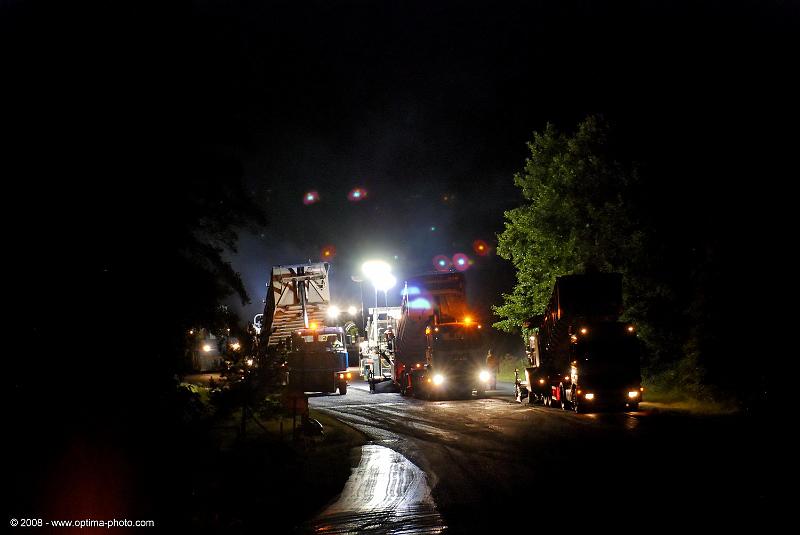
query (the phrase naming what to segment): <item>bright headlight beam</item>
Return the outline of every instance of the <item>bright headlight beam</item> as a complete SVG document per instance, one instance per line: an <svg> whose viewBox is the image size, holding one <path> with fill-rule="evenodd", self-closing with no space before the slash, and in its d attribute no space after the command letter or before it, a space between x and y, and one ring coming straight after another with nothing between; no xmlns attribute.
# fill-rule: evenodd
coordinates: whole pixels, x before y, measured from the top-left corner
<svg viewBox="0 0 800 535"><path fill-rule="evenodd" d="M433 383L436 385L440 385L444 382L444 378L442 375L438 374L437 374L433 376Z"/></svg>

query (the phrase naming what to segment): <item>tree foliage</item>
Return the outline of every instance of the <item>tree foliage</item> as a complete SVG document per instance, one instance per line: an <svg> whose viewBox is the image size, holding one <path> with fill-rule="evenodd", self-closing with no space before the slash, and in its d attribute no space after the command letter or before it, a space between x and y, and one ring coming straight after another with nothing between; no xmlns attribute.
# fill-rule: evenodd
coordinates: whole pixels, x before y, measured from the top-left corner
<svg viewBox="0 0 800 535"><path fill-rule="evenodd" d="M625 319L637 322L638 331L647 348L644 363L646 376L702 397L742 391L744 382L741 353L731 352L723 332L733 308L727 303L733 294L725 277L724 225L733 218L722 209L715 209L718 190L714 182L703 185L705 167L689 166L675 154L669 154L670 162L653 158L648 167L630 157L632 141L617 134L602 117L590 116L579 124L574 134L562 133L550 124L533 136L524 168L513 177L526 202L505 213L505 230L499 234L498 255L513 262L518 280L512 292L503 296L503 303L493 308L500 320L494 326L509 332L525 332L527 320L545 309L557 276L594 270L621 272L624 278Z"/></svg>
<svg viewBox="0 0 800 535"><path fill-rule="evenodd" d="M557 276L592 269L606 271L625 270L630 251L637 248L642 236L630 202L638 183L638 175L634 166L626 166L615 160L609 152L609 127L600 117L589 117L579 125L577 132L572 136L558 132L551 123L528 144L530 155L526 160L524 169L513 177L527 203L506 212L505 230L499 235L498 255L512 261L517 271L517 284L512 293L504 296L504 304L495 307L496 314L502 318L495 326L509 332L517 330L532 316L543 311Z"/></svg>

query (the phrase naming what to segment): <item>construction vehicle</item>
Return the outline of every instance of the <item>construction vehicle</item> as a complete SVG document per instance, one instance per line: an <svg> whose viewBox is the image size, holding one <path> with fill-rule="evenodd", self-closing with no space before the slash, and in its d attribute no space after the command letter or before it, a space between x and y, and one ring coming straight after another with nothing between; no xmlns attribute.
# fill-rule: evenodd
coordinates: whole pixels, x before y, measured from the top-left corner
<svg viewBox="0 0 800 535"><path fill-rule="evenodd" d="M479 397L484 394L490 378L485 362L486 353L482 340L481 332L482 326L467 307L464 273L457 272L423 274L405 282L401 312L393 342L392 360L393 378L398 384L401 394L430 399L446 396L470 396L475 391Z"/></svg>
<svg viewBox="0 0 800 535"><path fill-rule="evenodd" d="M366 380L371 372L375 380L380 382L394 379L393 364L394 337L397 330L397 323L402 314L402 307L370 307L365 330L367 334L360 347L360 375Z"/></svg>
<svg viewBox="0 0 800 535"><path fill-rule="evenodd" d="M330 301L330 292L328 275L329 263L309 263L304 264L276 266L272 268L264 313L261 319L261 325L256 326L260 339L259 345L272 362L280 361L286 369L287 377L285 381L290 391L301 392L318 392L346 394L351 372L347 371L348 357L344 330L337 326L324 326Z"/></svg>
<svg viewBox="0 0 800 535"><path fill-rule="evenodd" d="M622 311L622 275L615 273L592 273L563 276L556 279L552 295L543 315L532 320L537 327L529 339L528 353L531 366L525 369L525 382L515 381L518 400L527 397L530 402L582 412L603 408L624 408L636 411L642 399L640 364L640 346L634 325L618 321Z"/></svg>

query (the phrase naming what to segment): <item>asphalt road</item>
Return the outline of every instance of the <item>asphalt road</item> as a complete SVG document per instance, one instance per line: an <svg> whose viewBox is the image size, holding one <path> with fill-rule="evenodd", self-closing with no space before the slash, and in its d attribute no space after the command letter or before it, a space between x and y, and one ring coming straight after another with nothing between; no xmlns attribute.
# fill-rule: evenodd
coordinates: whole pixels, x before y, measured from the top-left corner
<svg viewBox="0 0 800 535"><path fill-rule="evenodd" d="M345 523L324 512L313 529L335 533L430 533L444 530L448 533L494 533L504 530L531 532L538 526L580 522L590 525L600 518L621 529L643 520L665 526L700 520L712 525L757 519L770 510L772 489L766 423L753 417L697 415L679 411L647 409L632 413L580 414L514 402L507 383L484 399L427 401L405 398L396 393L369 394L365 383L354 382L346 395L312 397L310 405L366 433L374 445L392 450L399 456L381 454L388 469L373 454L366 454L367 464L356 469L338 503L331 506ZM397 494L403 494L408 484L403 481L413 481L414 492L433 496L422 522L406 524L407 530L398 529L398 522L375 522L376 518L397 520ZM424 474L424 488L419 485L420 477L390 466L405 462ZM373 471L383 475L375 476L382 484L364 483ZM368 485L369 499L355 499ZM412 496L405 515L417 505Z"/></svg>

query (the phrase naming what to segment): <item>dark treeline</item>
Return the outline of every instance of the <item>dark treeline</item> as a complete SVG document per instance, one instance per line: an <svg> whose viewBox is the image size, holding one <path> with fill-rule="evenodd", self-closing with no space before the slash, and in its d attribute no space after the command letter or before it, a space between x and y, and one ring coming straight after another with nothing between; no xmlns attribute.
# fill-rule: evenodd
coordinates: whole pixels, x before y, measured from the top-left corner
<svg viewBox="0 0 800 535"><path fill-rule="evenodd" d="M26 52L10 59L10 72L16 81L7 98L16 104L9 115L9 182L15 198L24 200L25 210L15 215L13 242L18 270L19 317L40 319L23 322L19 336L32 344L42 364L19 358L21 381L27 383L30 370L43 371L33 383L54 379L59 385L74 377L125 379L125 370L148 368L156 375L177 371L174 356L182 344L185 327L214 324L223 298L249 299L238 275L224 257L224 250L235 250L239 230L263 226L266 220L244 189L242 165L234 150L244 144L248 131L235 123L235 99L219 99L222 86L236 85L234 78L209 75L202 49L191 47L192 29L167 8L154 12L93 4L68 7L33 2L9 6L3 21L3 38ZM148 29L148 39L140 39L143 27ZM41 14L46 7L52 15L45 20Z"/></svg>
<svg viewBox="0 0 800 535"><path fill-rule="evenodd" d="M181 369L187 328L196 326L215 327L222 321L219 304L227 299L249 300L237 273L224 258L224 251L235 249L238 231L265 225L267 219L252 203L243 186L242 167L233 147L242 145L248 131L232 123L237 113L232 99L218 100L220 91L237 80L212 74L201 49L193 46L188 14L161 7L93 2L78 5L38 2L14 2L4 5L0 23L3 49L19 51L6 56L4 102L9 103L4 120L4 179L8 185L7 200L21 209L5 215L12 275L8 302L14 316L4 408L10 428L26 431L14 434L7 473L16 497L8 510L33 515L156 518L161 522L182 514L180 500L189 499L177 466L192 462L192 437L181 428L174 377Z"/></svg>

